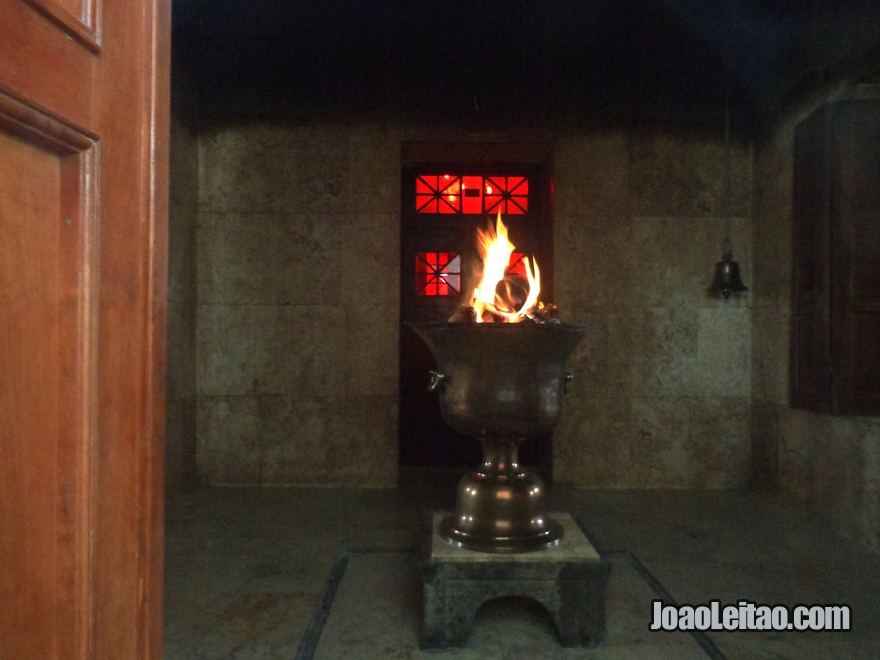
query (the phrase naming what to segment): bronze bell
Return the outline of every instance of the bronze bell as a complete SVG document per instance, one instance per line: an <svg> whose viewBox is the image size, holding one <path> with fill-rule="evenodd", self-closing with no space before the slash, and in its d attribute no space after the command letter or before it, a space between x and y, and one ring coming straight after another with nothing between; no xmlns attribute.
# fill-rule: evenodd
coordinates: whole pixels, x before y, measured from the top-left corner
<svg viewBox="0 0 880 660"><path fill-rule="evenodd" d="M715 293L720 292L725 302L729 299L731 292L743 292L748 290L741 280L739 263L732 259L732 254L728 251L722 255L722 261L716 262L715 275L710 290Z"/></svg>

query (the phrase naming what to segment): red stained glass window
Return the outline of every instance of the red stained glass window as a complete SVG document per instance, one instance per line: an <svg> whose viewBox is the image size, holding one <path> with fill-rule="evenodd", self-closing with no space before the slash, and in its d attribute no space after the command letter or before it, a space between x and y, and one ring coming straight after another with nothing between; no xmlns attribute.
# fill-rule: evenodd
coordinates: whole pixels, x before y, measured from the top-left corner
<svg viewBox="0 0 880 660"><path fill-rule="evenodd" d="M499 211L503 214L525 214L528 210L528 180L524 177L486 177L484 182L485 198L485 213L495 213Z"/></svg>
<svg viewBox="0 0 880 660"><path fill-rule="evenodd" d="M457 176L447 174L443 175L421 175L416 178L415 191L415 203L417 214L474 214L497 213L517 215L528 213L529 180L525 177L481 176Z"/></svg>
<svg viewBox="0 0 880 660"><path fill-rule="evenodd" d="M460 289L461 265L460 256L454 252L417 252L415 259L415 286L417 295L424 296L450 296L458 294Z"/></svg>
<svg viewBox="0 0 880 660"><path fill-rule="evenodd" d="M416 208L418 213L447 214L461 214L461 177L446 175L438 176L419 176L416 180Z"/></svg>

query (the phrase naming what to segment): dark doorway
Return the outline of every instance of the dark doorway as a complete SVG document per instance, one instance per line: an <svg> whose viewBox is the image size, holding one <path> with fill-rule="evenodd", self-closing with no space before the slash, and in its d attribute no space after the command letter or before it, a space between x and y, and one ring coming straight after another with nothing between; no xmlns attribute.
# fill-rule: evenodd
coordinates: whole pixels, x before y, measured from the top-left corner
<svg viewBox="0 0 880 660"><path fill-rule="evenodd" d="M542 300L552 300L552 232L549 209L549 182L544 162L493 161L484 158L454 161L405 160L402 169L401 254L400 405L400 460L402 465L441 467L476 466L480 460L480 445L472 438L459 434L443 421L436 395L428 392L429 370L435 369L434 356L406 323L417 321L446 321L460 304L468 304L482 270L477 245L477 230L494 221L499 210L516 250L510 266L515 270L522 269L520 258L534 256L541 268ZM548 474L553 450L548 437L525 442L521 449L521 461Z"/></svg>

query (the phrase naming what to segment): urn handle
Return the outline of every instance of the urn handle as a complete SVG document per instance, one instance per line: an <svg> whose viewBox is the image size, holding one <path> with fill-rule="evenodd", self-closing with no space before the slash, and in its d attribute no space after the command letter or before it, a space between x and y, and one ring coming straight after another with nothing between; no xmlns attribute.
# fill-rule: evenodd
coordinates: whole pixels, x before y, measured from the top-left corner
<svg viewBox="0 0 880 660"><path fill-rule="evenodd" d="M571 373L565 373L563 380L563 394L568 394L568 384L574 379L574 375Z"/></svg>
<svg viewBox="0 0 880 660"><path fill-rule="evenodd" d="M429 371L431 378L430 383L428 389L429 392L434 392L441 388L448 377L446 374L437 371L431 370Z"/></svg>

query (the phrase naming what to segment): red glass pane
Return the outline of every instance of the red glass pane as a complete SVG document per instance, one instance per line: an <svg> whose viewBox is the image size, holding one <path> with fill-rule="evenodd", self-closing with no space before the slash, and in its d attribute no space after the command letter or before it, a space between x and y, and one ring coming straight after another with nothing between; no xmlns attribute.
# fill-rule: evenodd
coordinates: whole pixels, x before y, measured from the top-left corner
<svg viewBox="0 0 880 660"><path fill-rule="evenodd" d="M479 214L483 213L483 198L482 177L476 176L466 176L462 178L462 212L466 214Z"/></svg>
<svg viewBox="0 0 880 660"><path fill-rule="evenodd" d="M460 177L452 177L446 181L441 190L442 194L454 194L456 195L460 193L461 181Z"/></svg>
<svg viewBox="0 0 880 660"><path fill-rule="evenodd" d="M438 177L434 176L422 176L416 178L416 194L428 194L432 195L437 189L438 183L437 181Z"/></svg>
<svg viewBox="0 0 880 660"><path fill-rule="evenodd" d="M503 189L503 180L496 177L485 177L483 188L485 192L485 213L495 214L500 210L503 214L504 210L502 203L503 199L501 195Z"/></svg>
<svg viewBox="0 0 880 660"><path fill-rule="evenodd" d="M507 272L518 275L524 279L527 279L527 276L523 259L525 255L520 252L513 252L511 255Z"/></svg>
<svg viewBox="0 0 880 660"><path fill-rule="evenodd" d="M507 213L506 205L504 202L503 194L506 190L506 182L504 177L486 177L484 181L485 198L486 206L486 213L494 214L500 211L503 215Z"/></svg>
<svg viewBox="0 0 880 660"><path fill-rule="evenodd" d="M508 177L507 184L507 191L512 195L528 195L528 180L524 177Z"/></svg>
<svg viewBox="0 0 880 660"><path fill-rule="evenodd" d="M528 205L527 197L523 197L511 196L506 204L506 213L511 215L522 214L526 214Z"/></svg>
<svg viewBox="0 0 880 660"><path fill-rule="evenodd" d="M418 213L437 213L438 201L434 196L416 195L416 209Z"/></svg>
<svg viewBox="0 0 880 660"><path fill-rule="evenodd" d="M438 197L440 202L439 209L439 213L444 214L456 214L461 212L460 205L460 194L461 182L459 177L449 175L445 175L439 178L439 188Z"/></svg>
<svg viewBox="0 0 880 660"><path fill-rule="evenodd" d="M421 176L416 178L416 211L419 213L438 213L437 197L438 185L438 176Z"/></svg>
<svg viewBox="0 0 880 660"><path fill-rule="evenodd" d="M485 177L484 184L485 190L487 195L500 195L506 191L506 177Z"/></svg>

